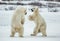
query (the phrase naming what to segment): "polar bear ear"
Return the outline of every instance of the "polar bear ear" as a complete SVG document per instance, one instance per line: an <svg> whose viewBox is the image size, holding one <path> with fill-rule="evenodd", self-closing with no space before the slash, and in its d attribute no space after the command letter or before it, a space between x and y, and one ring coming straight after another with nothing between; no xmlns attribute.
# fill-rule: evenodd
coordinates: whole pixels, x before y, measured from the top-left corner
<svg viewBox="0 0 60 41"><path fill-rule="evenodd" d="M35 8L34 12L37 13L38 13L38 8Z"/></svg>
<svg viewBox="0 0 60 41"><path fill-rule="evenodd" d="M38 8L36 8L36 11L38 11Z"/></svg>
<svg viewBox="0 0 60 41"><path fill-rule="evenodd" d="M37 8L35 8L34 13L34 14L36 17L39 13L39 9Z"/></svg>

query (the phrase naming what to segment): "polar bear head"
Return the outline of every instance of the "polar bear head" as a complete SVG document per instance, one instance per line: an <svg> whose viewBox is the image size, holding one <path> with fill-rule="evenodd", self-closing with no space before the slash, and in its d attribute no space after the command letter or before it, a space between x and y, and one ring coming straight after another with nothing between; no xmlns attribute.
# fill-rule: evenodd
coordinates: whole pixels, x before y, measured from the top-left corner
<svg viewBox="0 0 60 41"><path fill-rule="evenodd" d="M34 20L38 17L39 13L38 7L36 7L30 10L33 12L32 15L29 15L29 20Z"/></svg>
<svg viewBox="0 0 60 41"><path fill-rule="evenodd" d="M15 11L15 13L19 13L18 14L20 13L26 15L28 13L26 11L27 9L23 7L17 7Z"/></svg>

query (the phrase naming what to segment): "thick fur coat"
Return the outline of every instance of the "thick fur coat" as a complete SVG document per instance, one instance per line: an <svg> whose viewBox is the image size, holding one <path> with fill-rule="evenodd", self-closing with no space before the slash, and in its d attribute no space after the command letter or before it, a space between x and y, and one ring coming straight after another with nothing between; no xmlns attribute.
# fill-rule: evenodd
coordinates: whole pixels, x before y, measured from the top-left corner
<svg viewBox="0 0 60 41"><path fill-rule="evenodd" d="M45 21L39 13L39 11L37 7L36 7L33 12L33 14L29 16L29 20L31 21L35 21L33 22L37 25L36 26L34 29L33 34L30 35L35 36L40 32L42 33L42 36L47 36L46 31L46 25Z"/></svg>
<svg viewBox="0 0 60 41"><path fill-rule="evenodd" d="M26 14L26 9L23 7L20 7L16 8L16 10L14 12L12 19L11 28L12 26L11 31L11 37L15 37L14 36L17 31L19 33L19 37L23 37L24 30L23 26L25 19L24 15Z"/></svg>

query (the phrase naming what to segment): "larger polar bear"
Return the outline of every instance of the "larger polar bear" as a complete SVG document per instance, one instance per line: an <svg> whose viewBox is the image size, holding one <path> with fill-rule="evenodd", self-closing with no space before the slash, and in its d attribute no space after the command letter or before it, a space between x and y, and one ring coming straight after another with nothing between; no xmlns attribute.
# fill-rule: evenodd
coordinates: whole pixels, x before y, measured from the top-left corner
<svg viewBox="0 0 60 41"><path fill-rule="evenodd" d="M29 15L29 20L34 21L34 22L36 25L35 29L34 30L33 34L30 35L35 36L37 35L37 33L41 32L42 34L42 36L47 36L46 31L46 25L45 21L39 13L38 7L34 7L36 8L30 9L33 11L32 15Z"/></svg>
<svg viewBox="0 0 60 41"><path fill-rule="evenodd" d="M12 19L12 21L11 28L12 26L11 31L11 37L15 37L14 36L17 31L19 33L19 37L23 37L24 30L23 26L25 18L24 15L26 15L26 8L25 8L21 6L22 7L17 7L15 11L14 12Z"/></svg>

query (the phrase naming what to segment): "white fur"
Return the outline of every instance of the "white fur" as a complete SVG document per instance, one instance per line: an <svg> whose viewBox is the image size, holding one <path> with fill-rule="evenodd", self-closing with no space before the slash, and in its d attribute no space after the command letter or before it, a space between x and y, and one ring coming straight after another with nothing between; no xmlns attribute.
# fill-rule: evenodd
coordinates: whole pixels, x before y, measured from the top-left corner
<svg viewBox="0 0 60 41"><path fill-rule="evenodd" d="M24 32L23 23L24 25L24 20L25 20L24 16L26 12L26 9L23 7L17 7L15 11L14 12L12 19L11 28L12 26L11 33L11 37L13 37L14 36L16 32L18 32L20 37L22 37Z"/></svg>
<svg viewBox="0 0 60 41"><path fill-rule="evenodd" d="M41 32L43 36L47 36L46 33L46 25L45 21L39 13L39 11L37 7L35 7L33 14L29 16L29 20L34 21L34 22L36 25L35 29L34 30L33 34L30 35L36 36L37 34L37 33Z"/></svg>

